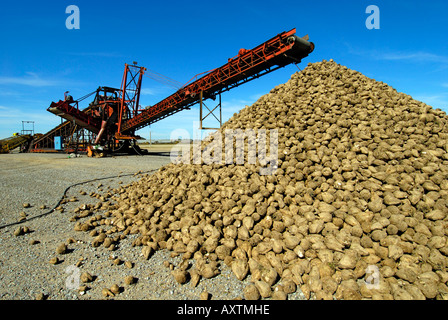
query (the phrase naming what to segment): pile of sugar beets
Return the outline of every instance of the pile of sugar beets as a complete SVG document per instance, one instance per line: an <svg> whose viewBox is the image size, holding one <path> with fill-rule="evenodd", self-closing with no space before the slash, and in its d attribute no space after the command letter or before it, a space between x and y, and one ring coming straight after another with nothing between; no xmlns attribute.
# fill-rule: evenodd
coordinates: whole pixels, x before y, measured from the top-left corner
<svg viewBox="0 0 448 320"><path fill-rule="evenodd" d="M301 290L306 298L325 299L448 299L448 259L448 132L446 114L376 81L333 61L324 61L310 64L301 72L295 73L287 83L277 86L251 106L247 106L223 125L219 132L229 129L278 129L278 167L274 174L260 175L261 161L238 163L172 163L132 184L114 190L100 209L107 209L104 214L76 222L75 229L87 231L93 228L102 228L102 233L93 240L94 245L114 246L129 234L137 234L134 246L142 246L142 254L148 259L157 249L167 249L184 259L172 272L178 282L197 284L200 279L217 276L222 263L228 265L239 280L250 279L250 284L244 290L244 299L274 298L287 299L290 293ZM248 142L244 144L245 153L251 148ZM204 141L202 151L211 142Z"/></svg>

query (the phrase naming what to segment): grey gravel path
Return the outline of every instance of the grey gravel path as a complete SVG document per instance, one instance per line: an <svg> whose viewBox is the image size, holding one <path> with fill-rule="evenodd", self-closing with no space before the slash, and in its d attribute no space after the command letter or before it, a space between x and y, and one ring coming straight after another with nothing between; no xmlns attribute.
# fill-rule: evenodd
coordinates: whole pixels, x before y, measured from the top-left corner
<svg viewBox="0 0 448 320"><path fill-rule="evenodd" d="M176 266L181 262L179 257L172 258L169 252L165 250L158 251L147 261L141 255L141 248L132 246L132 235L123 240L115 251L110 251L102 246L95 248L91 246L92 238L88 232L74 231L74 223L70 220L74 215L74 210L83 204L95 204L101 201L88 195L93 192L100 194L130 183L141 177L137 173L159 168L170 161L169 156L154 155L109 157L100 159L83 157L71 158L65 154L1 154L0 159L0 226L18 222L23 211L28 219L17 225L0 228L0 300L29 300L41 297L58 300L91 299L95 300L103 299L102 290L115 284L120 287L121 292L112 298L117 299L157 299L168 300L199 299L201 292L207 291L212 299L226 300L242 298L244 288L250 280L239 281L227 266L221 265L221 274L211 279L202 279L195 288L189 283L179 285L163 262L167 261ZM56 205L67 187L73 184L93 179L112 176L116 178L86 183L69 189L65 198L78 200L63 204L64 212L56 211L36 219L31 218L47 212ZM84 293L73 288L80 274L87 272L94 277L94 281L86 284L88 288ZM56 248L63 243L67 243L69 239L74 242L68 244L68 254L56 254ZM32 232L19 236L14 236L14 231L20 226L28 227ZM125 276L133 275L138 281L130 285L125 284ZM289 294L289 299L303 299L302 293ZM56 256L62 261L54 265L48 261ZM126 260L132 262L132 269L125 265ZM117 257L123 262L117 265L113 262ZM30 208L23 208L23 203L30 203ZM30 244L34 240L38 244Z"/></svg>

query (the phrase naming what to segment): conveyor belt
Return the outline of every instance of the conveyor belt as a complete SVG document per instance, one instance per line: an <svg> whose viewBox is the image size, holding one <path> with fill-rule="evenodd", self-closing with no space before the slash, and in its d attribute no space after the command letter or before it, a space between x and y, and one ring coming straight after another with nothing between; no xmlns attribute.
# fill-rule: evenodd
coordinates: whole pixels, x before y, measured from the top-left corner
<svg viewBox="0 0 448 320"><path fill-rule="evenodd" d="M292 63L298 63L314 50L314 44L295 35L296 29L292 29L288 32L283 32L251 50L241 49L236 57L229 59L227 63L222 66L207 73L198 79L186 85L170 96L151 107L138 111L138 98L136 102L136 109L130 118L120 121L115 135L115 139L127 139L135 137L135 131L187 108L197 103L202 99L214 98L219 94ZM73 121L80 126L98 134L101 128L101 120L78 109L76 102L61 101L52 103L47 110L68 120ZM122 93L123 99L127 96Z"/></svg>
<svg viewBox="0 0 448 320"><path fill-rule="evenodd" d="M30 135L16 135L18 136L14 136L0 140L0 153L7 153L12 150L24 144L29 142L32 138L32 136Z"/></svg>
<svg viewBox="0 0 448 320"><path fill-rule="evenodd" d="M292 63L298 63L305 57L314 50L314 44L296 36L296 29L292 29L291 31L282 33L251 50L240 50L240 54L221 67L214 70L192 83L185 86L172 95L125 122L122 127L122 133L126 133L140 129L172 114L185 109L198 102L201 90L203 93L204 98L211 97L268 73Z"/></svg>

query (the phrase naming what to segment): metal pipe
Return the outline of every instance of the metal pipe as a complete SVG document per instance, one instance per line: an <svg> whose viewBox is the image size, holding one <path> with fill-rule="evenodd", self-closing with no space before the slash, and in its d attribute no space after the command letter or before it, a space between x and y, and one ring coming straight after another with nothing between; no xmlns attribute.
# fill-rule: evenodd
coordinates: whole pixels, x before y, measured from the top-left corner
<svg viewBox="0 0 448 320"><path fill-rule="evenodd" d="M107 121L102 120L101 128L94 142L94 144L98 144L101 138L102 134L103 134L106 127Z"/></svg>

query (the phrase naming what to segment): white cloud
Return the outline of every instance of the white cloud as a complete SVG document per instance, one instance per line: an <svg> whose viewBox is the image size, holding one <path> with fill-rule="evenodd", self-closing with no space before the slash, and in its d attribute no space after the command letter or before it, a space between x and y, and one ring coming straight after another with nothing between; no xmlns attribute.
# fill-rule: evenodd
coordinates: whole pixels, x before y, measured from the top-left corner
<svg viewBox="0 0 448 320"><path fill-rule="evenodd" d="M55 80L45 79L42 78L35 73L31 72L26 72L27 76L18 77L4 76L0 76L0 84L5 84L3 85L11 84L15 84L27 86L38 87L42 87L55 86L60 84L60 82Z"/></svg>
<svg viewBox="0 0 448 320"><path fill-rule="evenodd" d="M254 102L261 98L262 96L266 94L267 93L257 93L259 94L254 94L249 97L250 100Z"/></svg>
<svg viewBox="0 0 448 320"><path fill-rule="evenodd" d="M430 106L434 108L439 108L446 112L448 112L448 94L442 93L438 94L429 95L425 94L417 94L413 97L414 99L425 103Z"/></svg>
<svg viewBox="0 0 448 320"><path fill-rule="evenodd" d="M175 89L169 88L165 86L156 85L154 86L147 86L143 88L141 88L140 93L141 97L140 101L142 105L152 105L164 99L176 91ZM145 98L153 100L149 102L144 100L146 99Z"/></svg>
<svg viewBox="0 0 448 320"><path fill-rule="evenodd" d="M18 132L22 125L22 121L35 121L35 126L36 132L41 133L45 133L50 130L54 127L60 124L60 118L50 113L45 110L40 111L36 111L31 108L27 109L18 107L11 106L9 107L2 105L0 108L0 137L6 136L10 136L14 132Z"/></svg>
<svg viewBox="0 0 448 320"><path fill-rule="evenodd" d="M378 60L384 60L395 61L397 60L415 62L433 62L445 64L448 64L448 57L446 56L438 55L426 52L391 52L387 53L377 53L373 54L373 57Z"/></svg>
<svg viewBox="0 0 448 320"><path fill-rule="evenodd" d="M62 54L65 54L75 56L87 57L91 56L95 57L114 58L123 57L123 55L115 52L111 52L107 51L109 52L62 52Z"/></svg>
<svg viewBox="0 0 448 320"><path fill-rule="evenodd" d="M415 63L426 63L430 62L434 63L438 63L444 66L448 65L448 56L445 55L441 55L423 51L409 51L387 50L368 50L354 47L348 43L344 43L349 53L355 55L364 57L368 57L375 60L386 61L401 61Z"/></svg>
<svg viewBox="0 0 448 320"><path fill-rule="evenodd" d="M56 126L60 124L60 118L56 118L56 116L49 113L48 115L36 113L23 113L23 112L15 114L9 113L6 114L0 111L0 125L5 126L16 127L21 126L22 121L34 121L36 126L43 128L48 128L45 132L39 132L44 133Z"/></svg>
<svg viewBox="0 0 448 320"><path fill-rule="evenodd" d="M7 97L17 97L22 95L23 93L20 92L15 90L9 90L5 88L1 88L3 89L0 92L0 96Z"/></svg>
<svg viewBox="0 0 448 320"><path fill-rule="evenodd" d="M148 88L144 88L140 90L140 94L143 95L156 95L158 94L157 90Z"/></svg>

